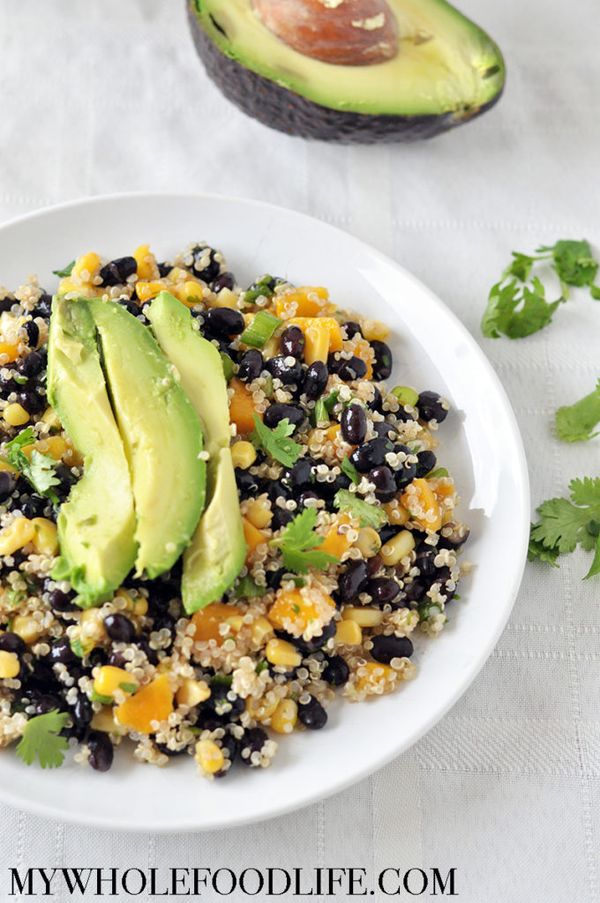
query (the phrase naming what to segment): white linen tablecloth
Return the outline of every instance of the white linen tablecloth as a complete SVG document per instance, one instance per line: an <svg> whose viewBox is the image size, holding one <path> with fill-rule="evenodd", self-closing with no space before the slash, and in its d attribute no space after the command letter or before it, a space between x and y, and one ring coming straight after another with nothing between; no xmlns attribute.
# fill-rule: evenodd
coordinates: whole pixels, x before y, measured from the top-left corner
<svg viewBox="0 0 600 903"><path fill-rule="evenodd" d="M515 249L528 249L562 238L586 236L600 250L600 15L596 0L567 5L554 0L462 0L460 6L493 33L505 52L510 73L506 95L497 109L463 129L430 142L403 147L345 148L290 139L247 119L221 98L200 67L186 29L182 0L4 0L0 4L0 220L83 195L136 190L208 191L259 198L303 210L353 231L392 255L439 293L472 331L495 366L515 406L528 454L534 503L565 492L571 476L599 474L600 441L574 446L560 444L550 433L553 410L590 392L600 371L600 305L582 294L562 307L553 326L522 342L482 340L478 325L488 289ZM478 679L450 714L415 747L365 782L329 800L273 822L227 832L170 837L110 834L51 822L0 806L0 900L8 899L8 866L180 866L204 864L305 867L332 865L457 868L461 903L598 903L599 897L600 799L600 582L580 580L589 562L579 553L565 559L559 571L530 564L508 628Z"/></svg>

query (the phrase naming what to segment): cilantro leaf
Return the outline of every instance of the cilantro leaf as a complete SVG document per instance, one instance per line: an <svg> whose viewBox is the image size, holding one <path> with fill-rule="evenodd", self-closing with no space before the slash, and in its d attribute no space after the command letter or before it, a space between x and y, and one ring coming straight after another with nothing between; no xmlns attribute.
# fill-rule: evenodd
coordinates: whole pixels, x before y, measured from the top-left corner
<svg viewBox="0 0 600 903"><path fill-rule="evenodd" d="M246 575L240 579L235 590L235 594L241 598L263 597L268 590L267 587L258 585L250 575Z"/></svg>
<svg viewBox="0 0 600 903"><path fill-rule="evenodd" d="M504 278L507 279L513 277L523 282L528 280L534 264L539 258L527 255L520 252L512 252L513 259L511 263L506 269L504 273Z"/></svg>
<svg viewBox="0 0 600 903"><path fill-rule="evenodd" d="M64 753L68 747L68 740L60 734L69 719L68 714L53 710L45 714L29 719L24 729L23 735L16 749L16 753L27 765L31 765L37 759L42 768L53 768L60 767L64 760Z"/></svg>
<svg viewBox="0 0 600 903"><path fill-rule="evenodd" d="M552 256L554 267L561 282L568 285L581 287L592 285L598 270L598 262L594 259L589 241L584 240L559 240L552 246L538 248L539 253L549 252Z"/></svg>
<svg viewBox="0 0 600 903"><path fill-rule="evenodd" d="M590 568L584 579L588 579L599 574L600 574L600 533L596 539L595 555Z"/></svg>
<svg viewBox="0 0 600 903"><path fill-rule="evenodd" d="M384 509L366 502L354 493L344 489L337 491L334 502L335 507L356 517L359 521L360 525L364 527L368 526L378 530L388 523L388 517Z"/></svg>
<svg viewBox="0 0 600 903"><path fill-rule="evenodd" d="M481 327L483 335L488 338L499 338L502 334L512 339L522 338L535 333L549 324L558 306L564 301L562 297L553 302L547 302L544 287L538 278L534 277L530 286L520 287L514 278L506 284L498 283L491 288L486 310L482 318Z"/></svg>
<svg viewBox="0 0 600 903"><path fill-rule="evenodd" d="M260 419L254 414L255 429L251 436L252 441L255 445L261 447L276 460L285 466L290 467L297 461L302 450L302 446L290 438L295 428L287 418L282 419L275 428L271 429L264 425Z"/></svg>
<svg viewBox="0 0 600 903"><path fill-rule="evenodd" d="M74 260L67 264L64 268L52 271L54 275L55 275L61 278L68 277L71 275L74 266L77 260Z"/></svg>
<svg viewBox="0 0 600 903"><path fill-rule="evenodd" d="M356 468L347 456L341 462L340 466L343 473L350 479L352 483L356 484L360 483L361 477Z"/></svg>
<svg viewBox="0 0 600 903"><path fill-rule="evenodd" d="M536 558L554 564L558 555L572 552L579 545L586 551L597 550L588 577L600 572L600 553L598 549L600 530L600 477L594 478L573 479L570 484L570 499L558 498L547 500L537 509L540 519L531 529L529 552L530 559Z"/></svg>
<svg viewBox="0 0 600 903"><path fill-rule="evenodd" d="M560 407L556 412L555 419L555 427L558 437L562 440L568 442L584 441L594 438L599 432L592 432L600 422L600 378L595 390L591 393L572 405Z"/></svg>
<svg viewBox="0 0 600 903"><path fill-rule="evenodd" d="M318 550L324 538L315 531L317 512L315 508L306 508L301 514L297 516L287 525L278 538L271 541L272 545L279 548L282 554L284 566L293 573L304 574L308 572L310 568L323 569L331 563L335 563L339 560L332 555Z"/></svg>
<svg viewBox="0 0 600 903"><path fill-rule="evenodd" d="M20 432L5 445L7 461L14 467L26 478L38 494L49 498L56 504L58 499L52 487L60 483L55 471L57 461L33 448L30 459L23 451L24 447L31 445L36 441L36 435L33 427L28 427Z"/></svg>

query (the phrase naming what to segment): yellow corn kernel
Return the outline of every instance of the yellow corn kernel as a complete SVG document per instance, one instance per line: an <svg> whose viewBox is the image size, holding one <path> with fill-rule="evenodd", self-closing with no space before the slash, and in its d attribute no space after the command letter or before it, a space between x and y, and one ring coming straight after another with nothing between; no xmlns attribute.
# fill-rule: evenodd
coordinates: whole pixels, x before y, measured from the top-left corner
<svg viewBox="0 0 600 903"><path fill-rule="evenodd" d="M139 280L151 281L159 278L160 274L158 268L155 256L151 251L148 244L144 244L136 248L133 255L137 264L137 275Z"/></svg>
<svg viewBox="0 0 600 903"><path fill-rule="evenodd" d="M134 600L128 590L123 587L119 587L115 592L115 600L120 599L124 604L125 609L129 611L133 611L134 605Z"/></svg>
<svg viewBox="0 0 600 903"><path fill-rule="evenodd" d="M39 517L32 520L35 531L34 537L32 541L35 549L39 554L50 556L55 556L58 550L58 540L56 524L45 518Z"/></svg>
<svg viewBox="0 0 600 903"><path fill-rule="evenodd" d="M260 648L266 641L272 637L274 632L273 627L267 618L261 616L252 623L251 634L252 642Z"/></svg>
<svg viewBox="0 0 600 903"><path fill-rule="evenodd" d="M262 353L265 360L267 360L279 354L280 350L280 336L276 333L266 342L262 349Z"/></svg>
<svg viewBox="0 0 600 903"><path fill-rule="evenodd" d="M132 610L134 614L140 617L145 616L148 611L148 602L147 598L143 596L139 596L133 600L133 605Z"/></svg>
<svg viewBox="0 0 600 903"><path fill-rule="evenodd" d="M61 436L51 436L47 438L39 440L32 444L23 447L22 451L29 460L33 451L35 450L58 461L68 452L71 447L67 441Z"/></svg>
<svg viewBox="0 0 600 903"><path fill-rule="evenodd" d="M217 307L227 307L233 309L237 309L237 305L238 297L234 292L227 288L222 288L218 294L215 301L210 305Z"/></svg>
<svg viewBox="0 0 600 903"><path fill-rule="evenodd" d="M242 615L235 615L228 618L224 621L230 627L232 632L237 633L243 628L244 624L244 620Z"/></svg>
<svg viewBox="0 0 600 903"><path fill-rule="evenodd" d="M267 642L265 652L266 658L271 664L287 668L291 668L298 667L302 661L302 656L292 644L283 640L277 639L272 639Z"/></svg>
<svg viewBox="0 0 600 903"><path fill-rule="evenodd" d="M442 516L439 502L430 483L425 478L415 478L401 497L402 504L407 510L419 528L431 532L437 532L442 524Z"/></svg>
<svg viewBox="0 0 600 903"><path fill-rule="evenodd" d="M350 607L348 606L343 609L342 616L345 621L351 621L357 624L362 628L370 628L378 626L383 622L383 612L375 608L363 607Z"/></svg>
<svg viewBox="0 0 600 903"><path fill-rule="evenodd" d="M83 283L91 283L101 266L101 261L99 255L94 252L89 252L79 257L72 269L71 276L77 278Z"/></svg>
<svg viewBox="0 0 600 903"><path fill-rule="evenodd" d="M3 417L6 423L11 426L19 426L23 425L29 421L30 417L29 413L18 403L11 403L4 408Z"/></svg>
<svg viewBox="0 0 600 903"><path fill-rule="evenodd" d="M124 733L124 728L115 722L113 708L109 706L104 706L99 711L94 713L91 724L92 729L102 732L120 734Z"/></svg>
<svg viewBox="0 0 600 903"><path fill-rule="evenodd" d="M221 771L224 765L225 759L223 752L219 746L211 740L199 740L195 749L195 759L201 770L208 775L213 775Z"/></svg>
<svg viewBox="0 0 600 903"><path fill-rule="evenodd" d="M22 517L17 517L9 525L0 531L0 556L12 555L16 551L22 548L34 540L35 534L35 528L32 522L26 518Z"/></svg>
<svg viewBox="0 0 600 903"><path fill-rule="evenodd" d="M176 694L176 700L179 705L190 707L194 707L205 701L210 697L211 693L209 686L205 681L199 681L192 678L184 678Z"/></svg>
<svg viewBox="0 0 600 903"><path fill-rule="evenodd" d="M18 676L20 669L20 663L18 657L14 652L0 651L0 679L12 679Z"/></svg>
<svg viewBox="0 0 600 903"><path fill-rule="evenodd" d="M251 696L246 699L246 711L251 718L261 723L269 721L275 712L279 704L280 699L276 693L272 691L268 691L264 696L259 699Z"/></svg>
<svg viewBox="0 0 600 903"><path fill-rule="evenodd" d="M243 440L235 443L231 448L231 452L234 468L248 469L256 461L256 450L250 442Z"/></svg>
<svg viewBox="0 0 600 903"><path fill-rule="evenodd" d="M138 281L136 284L136 294L141 303L145 303L151 300L155 297L162 291L166 289L165 283L157 281Z"/></svg>
<svg viewBox="0 0 600 903"><path fill-rule="evenodd" d="M396 503L392 502L382 505L388 517L389 523L394 526L403 525L408 522L410 516L407 510Z"/></svg>
<svg viewBox="0 0 600 903"><path fill-rule="evenodd" d="M369 695L377 693L378 691L389 692L396 686L396 682L398 678L398 673L388 665L381 664L377 662L369 662L361 666L358 672L358 676L354 684L354 689L359 692L366 691Z"/></svg>
<svg viewBox="0 0 600 903"><path fill-rule="evenodd" d="M43 632L40 622L31 616L25 615L19 615L14 618L11 624L11 631L16 634L28 645L35 643L40 637Z"/></svg>
<svg viewBox="0 0 600 903"><path fill-rule="evenodd" d="M177 298L188 306L195 306L203 301L203 290L201 284L198 282L188 279L178 291Z"/></svg>
<svg viewBox="0 0 600 903"><path fill-rule="evenodd" d="M96 694L105 697L112 697L115 692L120 689L128 695L136 690L129 689L132 687L138 688L138 683L131 673L121 668L108 665L100 668L98 674L94 680L93 687Z"/></svg>
<svg viewBox="0 0 600 903"><path fill-rule="evenodd" d="M48 406L45 411L41 419L45 423L53 430L60 430L62 427L57 413L52 407Z"/></svg>
<svg viewBox="0 0 600 903"><path fill-rule="evenodd" d="M354 547L359 549L364 558L368 559L373 557L381 550L382 542L380 536L372 527L364 527L359 530L357 540L353 543Z"/></svg>
<svg viewBox="0 0 600 903"><path fill-rule="evenodd" d="M397 566L415 547L415 540L413 534L407 530L403 530L382 546L380 553L384 563L387 566Z"/></svg>
<svg viewBox="0 0 600 903"><path fill-rule="evenodd" d="M6 471L10 473L16 473L18 472L16 468L12 466L9 462L2 458L0 458L0 471Z"/></svg>
<svg viewBox="0 0 600 903"><path fill-rule="evenodd" d="M90 608L82 612L79 622L80 636L84 650L92 649L106 639L106 633L103 616L99 609L95 608Z"/></svg>
<svg viewBox="0 0 600 903"><path fill-rule="evenodd" d="M343 620L337 624L335 639L336 644L343 645L360 645L362 641L362 631L360 626L355 621L349 620Z"/></svg>
<svg viewBox="0 0 600 903"><path fill-rule="evenodd" d="M280 702L271 719L271 728L276 732L280 734L288 734L292 732L297 722L298 712L298 707L296 702L291 699L285 699Z"/></svg>
<svg viewBox="0 0 600 903"><path fill-rule="evenodd" d="M262 529L269 526L273 518L273 514L270 503L266 495L262 495L257 498L249 502L245 511L245 516L250 523L258 529Z"/></svg>
<svg viewBox="0 0 600 903"><path fill-rule="evenodd" d="M10 343L4 342L0 342L0 355L5 357L3 363L7 363L14 362L17 358L19 353L18 350L18 345Z"/></svg>
<svg viewBox="0 0 600 903"><path fill-rule="evenodd" d="M368 341L385 341L388 337L390 333L389 327L385 324L376 320L365 319L361 323L361 329L363 337Z"/></svg>

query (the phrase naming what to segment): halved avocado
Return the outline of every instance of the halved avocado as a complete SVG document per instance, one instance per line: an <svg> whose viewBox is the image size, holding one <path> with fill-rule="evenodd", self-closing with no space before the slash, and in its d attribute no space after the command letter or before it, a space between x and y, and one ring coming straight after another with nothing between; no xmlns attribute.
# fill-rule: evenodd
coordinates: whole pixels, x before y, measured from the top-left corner
<svg viewBox="0 0 600 903"><path fill-rule="evenodd" d="M255 119L289 134L346 142L406 141L429 137L469 121L499 100L505 81L505 67L501 51L488 35L445 0L187 0L193 38L209 75L231 101Z"/></svg>
<svg viewBox="0 0 600 903"><path fill-rule="evenodd" d="M234 582L244 565L246 550L235 475L230 448L230 429L228 396L221 357L213 344L205 339L194 329L191 315L188 309L167 292L162 292L145 310L162 350L177 369L182 385L204 425L206 446L209 453L208 470L207 506L192 540L185 552L182 582L182 599L187 613L192 613L221 598Z"/></svg>
<svg viewBox="0 0 600 903"><path fill-rule="evenodd" d="M159 348L149 329L116 302L93 299L88 302L100 337L103 362L113 406L130 468L137 521L135 537L139 547L135 564L137 573L144 573L151 579L170 569L188 543L195 530L204 506L206 470L205 462L199 457L203 449L202 428L196 411L180 384L178 376Z"/></svg>
<svg viewBox="0 0 600 903"><path fill-rule="evenodd" d="M49 336L47 386L48 400L57 413L69 437L84 459L84 475L71 491L68 501L61 506L58 518L60 556L51 575L58 579L67 579L78 594L78 602L83 608L103 599L120 585L134 565L137 547L134 537L136 524L130 474L122 441L112 411L97 348L95 324L85 301L69 301L56 297L53 302Z"/></svg>

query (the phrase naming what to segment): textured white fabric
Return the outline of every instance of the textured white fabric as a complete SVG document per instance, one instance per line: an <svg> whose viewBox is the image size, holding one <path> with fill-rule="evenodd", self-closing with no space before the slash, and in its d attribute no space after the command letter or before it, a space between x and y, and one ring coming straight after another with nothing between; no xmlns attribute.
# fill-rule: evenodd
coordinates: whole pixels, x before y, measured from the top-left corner
<svg viewBox="0 0 600 903"><path fill-rule="evenodd" d="M599 372L600 305L581 295L565 306L552 327L524 342L483 341L477 327L488 288L514 248L525 249L563 237L587 237L600 248L600 56L600 17L596 0L567 5L554 0L462 0L462 8L490 29L506 53L509 70L508 92L498 108L474 124L429 143L404 147L342 148L287 138L246 119L220 97L199 66L186 29L183 0L2 0L0 7L0 218L5 219L44 205L88 194L136 190L205 190L265 199L314 214L359 234L402 262L446 300L485 348L513 401L528 451L534 502L564 492L570 476L598 473L599 441L572 447L558 443L549 432L553 409L590 391ZM334 798L274 822L224 833L170 837L117 835L57 824L0 807L0 888L8 866L113 865L332 865L458 867L461 903L592 903L599 900L600 796L600 583L581 581L587 561L575 553L557 571L529 565L508 629L477 681L451 713L414 748L372 778Z"/></svg>

